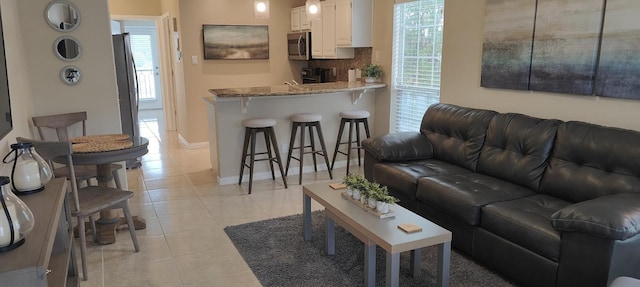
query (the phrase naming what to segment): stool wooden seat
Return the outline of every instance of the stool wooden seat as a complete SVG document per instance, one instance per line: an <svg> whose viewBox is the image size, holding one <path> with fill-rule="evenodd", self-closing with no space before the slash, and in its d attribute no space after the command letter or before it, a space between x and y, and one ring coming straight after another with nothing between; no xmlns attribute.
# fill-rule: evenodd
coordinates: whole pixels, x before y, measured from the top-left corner
<svg viewBox="0 0 640 287"><path fill-rule="evenodd" d="M238 184L242 184L243 175L245 166L249 168L249 189L248 193L251 194L252 188L254 165L255 161L261 161L268 160L271 170L272 177L275 181L275 175L273 163L277 163L282 177L285 188L287 188L286 180L279 151L275 133L273 128L276 124L276 120L259 118L260 119L249 119L242 122L242 124L245 128L245 134L239 180ZM256 153L255 149L256 143L256 135L261 132L265 135L264 136L267 151ZM255 158L256 155L267 155L267 157L258 159ZM250 157L248 165L246 162L247 156ZM249 144L251 145L249 150Z"/></svg>
<svg viewBox="0 0 640 287"><path fill-rule="evenodd" d="M331 169L333 169L338 153L343 154L347 156L346 174L349 174L350 161L351 157L351 149L357 149L358 157L358 165L361 166L361 145L360 128L359 123L364 126L366 137L370 139L370 132L368 123L368 119L370 115L369 111L355 110L353 111L345 111L340 113L341 121L336 142L334 153L331 165ZM349 134L346 142L342 142L342 137L346 123L349 123ZM347 144L347 150L344 152L339 150L340 145ZM354 138L353 131L354 125L356 130L355 139ZM356 146L353 146L354 142Z"/></svg>
<svg viewBox="0 0 640 287"><path fill-rule="evenodd" d="M302 179L304 156L306 154L311 154L314 165L314 171L318 172L317 165L316 155L320 155L324 157L330 179L332 179L332 175L327 152L320 123L322 116L318 114L304 113L291 115L292 126L291 135L289 146L285 171L288 174L291 158L299 161L299 184L302 184ZM313 130L315 126L317 136L319 140L321 149L316 149ZM296 134L299 127L300 129L300 137L299 146L294 147ZM310 145L305 145L305 130L308 126ZM299 149L299 156L296 158L293 154L294 149ZM311 149L309 151L305 151L306 147Z"/></svg>

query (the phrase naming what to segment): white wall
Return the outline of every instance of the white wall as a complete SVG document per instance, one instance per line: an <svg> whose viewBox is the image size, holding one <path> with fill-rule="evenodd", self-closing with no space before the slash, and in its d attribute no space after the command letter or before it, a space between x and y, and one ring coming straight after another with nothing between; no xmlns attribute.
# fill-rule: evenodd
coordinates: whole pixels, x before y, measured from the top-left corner
<svg viewBox="0 0 640 287"><path fill-rule="evenodd" d="M184 81L184 100L178 95L178 133L190 143L199 143L208 141L207 110L202 98L211 95L207 90L212 89L255 86L266 86L282 84L286 80L292 79L299 74L300 68L307 63L300 61L289 61L286 52L286 34L289 30L290 24L290 8L305 3L301 0L284 0L270 1L270 19L253 19L253 1L222 0L218 1L204 0L185 0L179 2L181 40L183 55ZM270 49L270 58L266 60L203 60L202 35L202 24L253 25L269 25ZM198 58L198 64L191 64L192 55Z"/></svg>
<svg viewBox="0 0 640 287"><path fill-rule="evenodd" d="M640 101L562 94L557 94L537 92L490 89L480 87L485 0L447 0L445 6L445 19L441 95L441 101L466 106L491 109L503 112L517 112L544 118L555 118L563 120L579 120L609 126L640 130L640 121L638 116L640 109Z"/></svg>
<svg viewBox="0 0 640 287"><path fill-rule="evenodd" d="M8 79L8 83L10 91L12 116L13 120L13 130L0 141L0 157L8 153L10 144L15 143L15 138L19 136L30 137L29 120L32 113L32 94L30 86L32 82L27 70L25 47L22 35L22 29L18 12L18 0L0 0L1 7L7 69ZM5 164L1 164L0 169L0 175L5 176L10 176L10 166Z"/></svg>
<svg viewBox="0 0 640 287"><path fill-rule="evenodd" d="M107 0L85 1L72 1L78 8L80 15L79 27L74 31L66 33L55 31L45 22L44 11L48 2L37 0L16 0L17 8L18 25L22 30L21 34L24 40L23 52L26 58L21 68L26 69L28 74L27 78L33 98L33 115L43 115L82 111L88 111L87 131L89 134L106 133L119 133L121 129L115 75L115 71L109 19L109 9ZM80 42L82 50L81 58L72 62L61 61L53 53L53 42L62 35L72 36ZM67 65L74 65L80 69L82 76L80 83L75 86L69 86L62 83L59 75L62 68ZM30 121L31 115L19 115L23 121Z"/></svg>

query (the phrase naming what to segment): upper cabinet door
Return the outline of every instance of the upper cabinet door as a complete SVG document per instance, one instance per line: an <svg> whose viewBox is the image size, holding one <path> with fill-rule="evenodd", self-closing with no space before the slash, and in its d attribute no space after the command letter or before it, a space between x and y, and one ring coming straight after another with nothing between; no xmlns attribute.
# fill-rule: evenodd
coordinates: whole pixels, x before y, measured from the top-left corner
<svg viewBox="0 0 640 287"><path fill-rule="evenodd" d="M291 31L301 31L300 10L297 6L296 8L292 8L290 14Z"/></svg>
<svg viewBox="0 0 640 287"><path fill-rule="evenodd" d="M323 1L321 5L322 22L323 54L324 57L336 57L336 40L335 36L336 30L336 20L335 1Z"/></svg>
<svg viewBox="0 0 640 287"><path fill-rule="evenodd" d="M299 8L300 15L299 13L300 19L300 29L303 30L310 30L311 28L311 21L308 19L307 18L306 7L304 6L300 7Z"/></svg>
<svg viewBox="0 0 640 287"><path fill-rule="evenodd" d="M313 58L323 58L323 30L322 23L321 19L315 19L311 21L311 54Z"/></svg>
<svg viewBox="0 0 640 287"><path fill-rule="evenodd" d="M336 0L336 16L336 45L344 47L352 47L352 0Z"/></svg>

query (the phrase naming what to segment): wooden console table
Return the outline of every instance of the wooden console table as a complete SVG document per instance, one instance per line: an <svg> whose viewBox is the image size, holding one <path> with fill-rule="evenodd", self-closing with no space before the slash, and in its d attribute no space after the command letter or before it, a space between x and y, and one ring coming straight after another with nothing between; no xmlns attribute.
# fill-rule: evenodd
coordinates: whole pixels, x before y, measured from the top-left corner
<svg viewBox="0 0 640 287"><path fill-rule="evenodd" d="M6 253L0 253L0 285L16 287L51 286L79 286L73 236L70 222L71 218L68 207L67 192L67 183L65 178L54 178L46 185L44 191L35 194L19 197L30 207L35 219L35 227L27 236L24 245Z"/></svg>

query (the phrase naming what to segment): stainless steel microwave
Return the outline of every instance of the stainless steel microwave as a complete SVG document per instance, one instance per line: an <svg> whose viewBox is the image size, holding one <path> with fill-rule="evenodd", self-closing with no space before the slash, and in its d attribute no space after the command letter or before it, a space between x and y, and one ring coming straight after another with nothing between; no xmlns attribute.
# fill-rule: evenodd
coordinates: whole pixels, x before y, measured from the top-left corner
<svg viewBox="0 0 640 287"><path fill-rule="evenodd" d="M287 37L288 49L288 58L291 60L307 60L311 59L311 39L310 32L302 32L288 33Z"/></svg>

